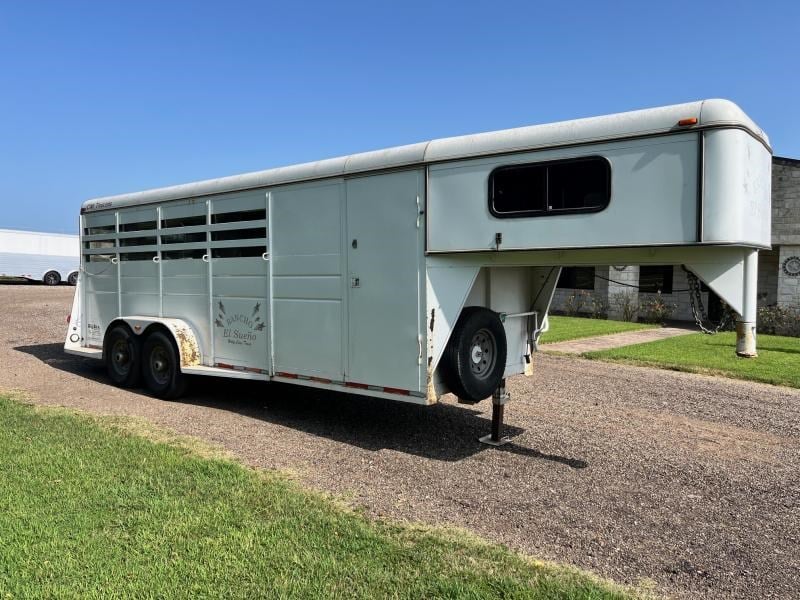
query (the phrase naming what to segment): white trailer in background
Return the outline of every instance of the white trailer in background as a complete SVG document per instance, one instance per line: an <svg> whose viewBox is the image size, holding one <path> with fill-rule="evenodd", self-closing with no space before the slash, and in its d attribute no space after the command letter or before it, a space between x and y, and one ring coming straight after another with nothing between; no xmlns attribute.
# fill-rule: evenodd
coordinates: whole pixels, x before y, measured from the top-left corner
<svg viewBox="0 0 800 600"><path fill-rule="evenodd" d="M467 403L493 396L495 404L493 439L498 441L506 377L529 372L561 266L609 264L683 264L739 313L737 352L755 357L756 252L770 245L770 147L766 134L735 105L725 100L709 100L614 115L440 140L265 171L89 201L81 209L82 273L65 347L69 353L105 359L110 377L119 385L136 386L141 378L154 395L171 398L181 393L185 374L269 380L428 404L450 390Z"/></svg>
<svg viewBox="0 0 800 600"><path fill-rule="evenodd" d="M67 282L74 286L77 282L79 269L79 236L73 235L0 229L0 276L20 278L43 282L48 285L57 285L62 282Z"/></svg>

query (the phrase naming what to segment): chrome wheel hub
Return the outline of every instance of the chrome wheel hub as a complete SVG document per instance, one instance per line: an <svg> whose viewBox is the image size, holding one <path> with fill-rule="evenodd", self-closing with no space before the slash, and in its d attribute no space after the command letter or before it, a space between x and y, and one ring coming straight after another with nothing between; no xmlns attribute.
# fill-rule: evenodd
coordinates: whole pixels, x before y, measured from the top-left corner
<svg viewBox="0 0 800 600"><path fill-rule="evenodd" d="M496 340L493 334L487 329L480 329L473 337L470 343L470 367L473 374L480 379L484 379L493 371L496 360Z"/></svg>

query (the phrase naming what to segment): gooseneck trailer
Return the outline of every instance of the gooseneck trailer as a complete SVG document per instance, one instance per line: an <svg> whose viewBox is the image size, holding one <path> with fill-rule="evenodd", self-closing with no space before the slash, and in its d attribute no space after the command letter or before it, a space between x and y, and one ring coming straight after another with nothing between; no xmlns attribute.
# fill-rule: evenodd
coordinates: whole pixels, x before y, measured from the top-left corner
<svg viewBox="0 0 800 600"><path fill-rule="evenodd" d="M433 404L447 391L470 403L492 396L501 414L505 377L531 372L532 354L545 325L561 266L609 264L683 264L737 312L737 353L755 357L757 251L770 245L770 146L766 134L731 101L707 100L621 114L444 139L293 166L87 201L81 208L81 274L65 346L68 353L104 359L113 382L125 386L144 385L158 397L175 397L182 392L186 374L276 381L424 404Z"/></svg>
<svg viewBox="0 0 800 600"><path fill-rule="evenodd" d="M4 229L0 229L0 276L19 278L42 282L47 285L57 285L63 282L73 285L77 284L79 261L79 239L77 235L60 234Z"/></svg>

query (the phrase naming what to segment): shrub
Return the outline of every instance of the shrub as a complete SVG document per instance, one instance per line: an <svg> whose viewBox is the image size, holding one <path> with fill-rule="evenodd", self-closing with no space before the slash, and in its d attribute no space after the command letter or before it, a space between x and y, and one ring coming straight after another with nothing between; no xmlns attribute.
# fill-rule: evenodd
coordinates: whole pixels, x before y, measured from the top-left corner
<svg viewBox="0 0 800 600"><path fill-rule="evenodd" d="M632 322L637 320L639 307L637 294L628 292L619 292L612 295L610 305L620 317L624 321Z"/></svg>
<svg viewBox="0 0 800 600"><path fill-rule="evenodd" d="M569 316L575 316L579 315L590 300L590 295L587 291L581 290L574 290L567 298L564 305L565 309L565 313Z"/></svg>
<svg viewBox="0 0 800 600"><path fill-rule="evenodd" d="M800 309L788 307L783 307L774 305L759 308L757 326L758 330L764 333L796 337L800 337Z"/></svg>
<svg viewBox="0 0 800 600"><path fill-rule="evenodd" d="M574 290L566 299L564 303L564 313L569 316L588 316L595 319L604 319L608 318L609 302L600 294L594 293L583 290Z"/></svg>
<svg viewBox="0 0 800 600"><path fill-rule="evenodd" d="M640 306L640 320L649 323L656 323L663 324L665 320L669 318L677 308L677 304L665 302L659 291L655 295L646 297Z"/></svg>
<svg viewBox="0 0 800 600"><path fill-rule="evenodd" d="M607 319L610 305L606 297L602 294L592 293L590 303L591 313L591 317L595 319Z"/></svg>

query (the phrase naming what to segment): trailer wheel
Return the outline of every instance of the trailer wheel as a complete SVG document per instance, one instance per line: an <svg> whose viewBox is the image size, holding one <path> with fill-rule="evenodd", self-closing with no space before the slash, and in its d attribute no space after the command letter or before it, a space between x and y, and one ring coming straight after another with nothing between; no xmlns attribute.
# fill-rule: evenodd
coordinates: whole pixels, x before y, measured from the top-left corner
<svg viewBox="0 0 800 600"><path fill-rule="evenodd" d="M186 383L186 378L181 372L180 368L178 351L172 339L162 331L153 331L145 340L143 350L143 376L147 387L155 397L166 399L173 399L178 397L185 391Z"/></svg>
<svg viewBox="0 0 800 600"><path fill-rule="evenodd" d="M78 279L78 271L74 271L69 274L68 279L68 284L73 286L77 285Z"/></svg>
<svg viewBox="0 0 800 600"><path fill-rule="evenodd" d="M443 376L450 390L461 399L470 402L477 402L490 396L496 390L502 379L505 369L507 349L504 327L497 313L482 307L467 307L463 311L453 330L442 360Z"/></svg>
<svg viewBox="0 0 800 600"><path fill-rule="evenodd" d="M61 278L60 274L56 271L48 271L44 276L42 281L46 285L51 286L55 286L61 284Z"/></svg>
<svg viewBox="0 0 800 600"><path fill-rule="evenodd" d="M140 381L140 365L141 345L138 338L126 327L122 325L117 325L106 335L104 347L104 351L107 370L110 379L117 385L121 387L135 387Z"/></svg>

